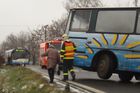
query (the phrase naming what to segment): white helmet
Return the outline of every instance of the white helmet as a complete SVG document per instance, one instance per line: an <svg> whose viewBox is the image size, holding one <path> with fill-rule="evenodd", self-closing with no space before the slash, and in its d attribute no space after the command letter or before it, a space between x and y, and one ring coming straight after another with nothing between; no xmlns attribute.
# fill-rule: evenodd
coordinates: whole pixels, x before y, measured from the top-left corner
<svg viewBox="0 0 140 93"><path fill-rule="evenodd" d="M68 40L69 38L67 34L63 34L62 37L64 40Z"/></svg>
<svg viewBox="0 0 140 93"><path fill-rule="evenodd" d="M67 34L63 34L62 37L63 38L68 37L68 35Z"/></svg>

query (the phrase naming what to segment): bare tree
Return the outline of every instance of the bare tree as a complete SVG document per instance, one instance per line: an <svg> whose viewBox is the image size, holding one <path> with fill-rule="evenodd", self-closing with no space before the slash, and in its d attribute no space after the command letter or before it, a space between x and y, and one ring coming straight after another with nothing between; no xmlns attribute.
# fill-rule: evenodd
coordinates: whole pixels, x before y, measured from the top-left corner
<svg viewBox="0 0 140 93"><path fill-rule="evenodd" d="M10 49L20 47L25 48L26 44L28 40L28 34L24 32L19 32L21 33L14 35L16 34L11 34L7 36L6 40L1 44L1 47L5 50L6 49Z"/></svg>
<svg viewBox="0 0 140 93"><path fill-rule="evenodd" d="M6 50L9 49L8 44L8 42L4 41L3 41L0 48L1 53L2 53Z"/></svg>
<svg viewBox="0 0 140 93"><path fill-rule="evenodd" d="M17 42L18 44L17 45L18 47L27 48L28 37L28 33L26 32L22 32L24 31L20 32L17 36Z"/></svg>
<svg viewBox="0 0 140 93"><path fill-rule="evenodd" d="M69 9L73 8L86 7L96 7L103 6L102 2L99 0L67 0L65 6L65 7L69 12Z"/></svg>
<svg viewBox="0 0 140 93"><path fill-rule="evenodd" d="M125 4L123 0L116 0L115 6L119 6L117 7L124 6L128 7L132 6L137 7L139 3L139 1L137 0L129 0L125 1ZM122 2L123 2L123 3L122 4Z"/></svg>
<svg viewBox="0 0 140 93"><path fill-rule="evenodd" d="M39 55L38 50L39 52L39 46L38 48L39 45L37 40L36 42L36 37L31 33L28 37L28 42L27 43L28 49L30 52L30 56L31 54L30 58L34 65L36 63L37 59L35 58L38 58L38 53Z"/></svg>
<svg viewBox="0 0 140 93"><path fill-rule="evenodd" d="M62 36L63 33L64 35L64 30L65 32L67 18L65 17L63 17L63 18L56 21L53 20L52 23L53 24L48 27L49 35L50 38L48 39L51 39Z"/></svg>
<svg viewBox="0 0 140 93"><path fill-rule="evenodd" d="M134 0L134 6L136 6L137 8L138 4L138 0Z"/></svg>
<svg viewBox="0 0 140 93"><path fill-rule="evenodd" d="M31 55L32 58L32 55L37 54L33 51L38 49L36 48L39 46L35 45L35 41L32 39L32 35L30 33L24 32L19 32L21 33L14 35L16 34L11 34L8 36L7 37L5 41L3 41L3 43L1 45L1 50L0 48L1 52L4 52L6 50L20 47L25 48L26 48L30 51Z"/></svg>
<svg viewBox="0 0 140 93"><path fill-rule="evenodd" d="M4 44L5 46L6 44L7 49L16 48L17 46L17 36L13 34L9 34L11 35L7 36L6 40Z"/></svg>

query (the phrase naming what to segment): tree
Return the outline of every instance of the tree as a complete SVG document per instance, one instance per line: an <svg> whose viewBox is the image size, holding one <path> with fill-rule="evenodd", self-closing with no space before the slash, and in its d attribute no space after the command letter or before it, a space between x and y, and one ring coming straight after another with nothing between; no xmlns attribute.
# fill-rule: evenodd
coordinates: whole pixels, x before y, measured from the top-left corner
<svg viewBox="0 0 140 93"><path fill-rule="evenodd" d="M37 40L36 42L35 36L31 34L28 36L28 43L27 41L28 47L29 52L30 50L30 56L31 54L30 58L34 65L36 62L36 58L38 58L38 53L39 55L38 50L39 50L38 47L39 45Z"/></svg>
<svg viewBox="0 0 140 93"><path fill-rule="evenodd" d="M6 40L1 44L1 48L3 48L0 50L4 51L8 49L16 48L17 46L17 36L15 36L15 35L11 33L11 34L7 36Z"/></svg>
<svg viewBox="0 0 140 93"><path fill-rule="evenodd" d="M139 3L138 0L128 0L124 2L123 0L116 0L116 2L115 6L119 6L117 7L124 6L128 7L132 6L137 7Z"/></svg>
<svg viewBox="0 0 140 93"><path fill-rule="evenodd" d="M17 47L27 48L28 37L28 33L26 32L22 32L24 31L20 32L17 36L17 44L18 42Z"/></svg>
<svg viewBox="0 0 140 93"><path fill-rule="evenodd" d="M62 18L56 21L53 20L51 25L48 27L49 39L52 39L57 37L61 37L62 35L62 33L63 35L66 28L66 26L67 18L65 17Z"/></svg>
<svg viewBox="0 0 140 93"><path fill-rule="evenodd" d="M66 10L69 11L69 9L74 8L87 7L96 7L103 6L102 2L99 0L67 0L65 6Z"/></svg>
<svg viewBox="0 0 140 93"><path fill-rule="evenodd" d="M137 8L138 4L138 0L134 0L134 6L136 6Z"/></svg>

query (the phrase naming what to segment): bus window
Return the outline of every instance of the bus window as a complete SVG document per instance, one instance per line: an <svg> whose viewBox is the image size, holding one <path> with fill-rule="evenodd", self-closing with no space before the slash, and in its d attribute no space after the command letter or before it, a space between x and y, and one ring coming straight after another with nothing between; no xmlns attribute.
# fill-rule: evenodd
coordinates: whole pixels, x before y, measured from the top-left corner
<svg viewBox="0 0 140 93"><path fill-rule="evenodd" d="M75 13L74 14L71 24L70 31L76 31L81 32L79 31L84 32L88 31L89 25L90 20L91 10L77 10L73 12Z"/></svg>
<svg viewBox="0 0 140 93"><path fill-rule="evenodd" d="M95 31L98 32L107 32L122 33L132 33L134 31L135 19L136 15L136 11L128 10L130 11L122 11L124 10L120 11L113 11L109 10L111 11L99 11L98 14L97 20L96 27Z"/></svg>
<svg viewBox="0 0 140 93"><path fill-rule="evenodd" d="M16 50L16 51L12 53L12 59L15 60L21 58L29 58L29 52L28 52L24 50L19 50L21 51L17 50L19 51Z"/></svg>
<svg viewBox="0 0 140 93"><path fill-rule="evenodd" d="M138 19L137 29L137 33L139 33L140 35L140 14L139 12Z"/></svg>

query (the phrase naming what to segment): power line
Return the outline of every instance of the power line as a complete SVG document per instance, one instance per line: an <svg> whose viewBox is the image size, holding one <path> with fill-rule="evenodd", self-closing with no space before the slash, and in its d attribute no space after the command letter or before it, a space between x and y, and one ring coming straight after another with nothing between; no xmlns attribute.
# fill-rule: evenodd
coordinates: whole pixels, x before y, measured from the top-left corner
<svg viewBox="0 0 140 93"><path fill-rule="evenodd" d="M29 26L40 26L38 25L0 25L0 27L7 27L7 26L11 27L15 27L22 26L23 27L24 26L28 27Z"/></svg>

